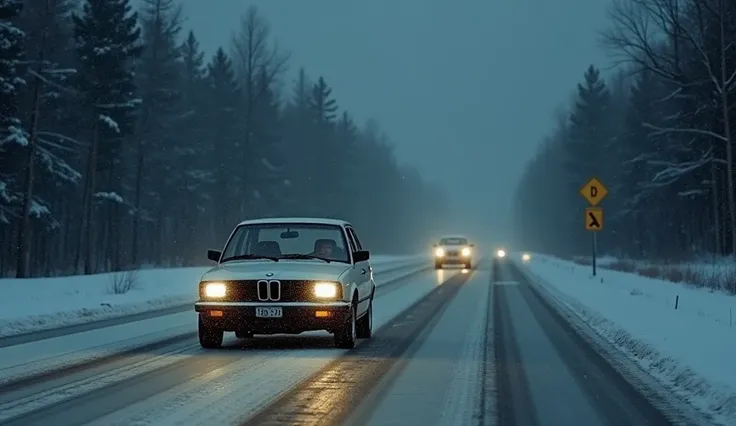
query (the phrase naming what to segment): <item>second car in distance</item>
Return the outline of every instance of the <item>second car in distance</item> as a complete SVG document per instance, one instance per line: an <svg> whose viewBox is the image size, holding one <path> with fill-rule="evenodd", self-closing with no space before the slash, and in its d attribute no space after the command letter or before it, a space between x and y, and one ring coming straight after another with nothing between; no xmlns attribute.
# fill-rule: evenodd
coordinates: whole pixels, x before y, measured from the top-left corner
<svg viewBox="0 0 736 426"><path fill-rule="evenodd" d="M462 265L468 269L472 268L473 260L473 252L474 244L469 243L467 237L461 236L445 236L440 239L439 243L433 246L434 252L434 265L435 269L440 269L447 264Z"/></svg>

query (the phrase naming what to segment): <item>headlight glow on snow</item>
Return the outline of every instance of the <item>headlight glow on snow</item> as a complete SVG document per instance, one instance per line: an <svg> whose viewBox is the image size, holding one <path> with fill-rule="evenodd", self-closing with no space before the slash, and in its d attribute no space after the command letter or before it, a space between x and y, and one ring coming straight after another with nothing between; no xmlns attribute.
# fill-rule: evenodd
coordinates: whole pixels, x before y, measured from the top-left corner
<svg viewBox="0 0 736 426"><path fill-rule="evenodd" d="M336 297L337 293L337 286L335 283L325 282L317 282L314 287L314 293L317 298L332 298Z"/></svg>
<svg viewBox="0 0 736 426"><path fill-rule="evenodd" d="M206 297L215 298L223 298L226 294L226 287L224 283L214 282L206 284L204 291Z"/></svg>

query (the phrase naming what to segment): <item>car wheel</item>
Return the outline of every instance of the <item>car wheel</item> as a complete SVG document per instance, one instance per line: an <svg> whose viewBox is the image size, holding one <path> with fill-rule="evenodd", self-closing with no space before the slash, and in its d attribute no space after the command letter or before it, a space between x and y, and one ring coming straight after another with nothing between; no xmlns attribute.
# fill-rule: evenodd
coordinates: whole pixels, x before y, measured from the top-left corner
<svg viewBox="0 0 736 426"><path fill-rule="evenodd" d="M442 269L442 263L440 263L436 262L434 266L434 269L439 270L437 269Z"/></svg>
<svg viewBox="0 0 736 426"><path fill-rule="evenodd" d="M198 332L200 344L202 348L211 349L215 349L221 347L224 335L224 330L207 323L200 314L198 322Z"/></svg>
<svg viewBox="0 0 736 426"><path fill-rule="evenodd" d="M468 262L465 265L465 269L471 269L472 267L472 263Z"/></svg>
<svg viewBox="0 0 736 426"><path fill-rule="evenodd" d="M355 303L352 307L348 320L335 334L335 346L342 349L353 349L355 346L357 338L356 323L356 307Z"/></svg>
<svg viewBox="0 0 736 426"><path fill-rule="evenodd" d="M236 331L235 334L237 338L242 339L246 339L251 338L253 337L253 333L250 331Z"/></svg>
<svg viewBox="0 0 736 426"><path fill-rule="evenodd" d="M372 300L369 305L368 309L365 315L357 321L357 338L363 339L367 339L371 338L372 334L373 319L372 304Z"/></svg>

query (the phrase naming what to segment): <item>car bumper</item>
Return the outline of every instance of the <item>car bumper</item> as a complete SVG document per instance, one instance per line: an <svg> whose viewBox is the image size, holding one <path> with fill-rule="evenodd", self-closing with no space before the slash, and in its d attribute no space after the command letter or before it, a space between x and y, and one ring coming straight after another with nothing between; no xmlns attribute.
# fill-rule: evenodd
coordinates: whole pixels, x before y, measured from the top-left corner
<svg viewBox="0 0 736 426"><path fill-rule="evenodd" d="M253 302L215 302L204 301L195 303L195 310L211 325L227 331L249 331L255 334L298 333L306 331L325 330L333 332L336 327L345 323L351 313L351 303L342 301L334 302L295 302L283 303ZM262 318L256 317L256 307L282 307L282 317L272 318Z"/></svg>
<svg viewBox="0 0 736 426"><path fill-rule="evenodd" d="M436 257L434 262L445 264L463 264L467 263L472 262L472 257L456 256L445 256L443 257Z"/></svg>

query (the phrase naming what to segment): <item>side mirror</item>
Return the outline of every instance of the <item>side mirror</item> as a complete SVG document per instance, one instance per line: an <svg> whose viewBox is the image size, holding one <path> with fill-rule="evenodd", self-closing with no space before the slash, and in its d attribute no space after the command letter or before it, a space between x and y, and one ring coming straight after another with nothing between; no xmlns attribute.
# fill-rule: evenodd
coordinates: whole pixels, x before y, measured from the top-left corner
<svg viewBox="0 0 736 426"><path fill-rule="evenodd" d="M207 255L208 259L212 261L219 262L220 258L221 258L222 252L217 250L208 250Z"/></svg>
<svg viewBox="0 0 736 426"><path fill-rule="evenodd" d="M470 247L473 248L475 247L475 244L470 244Z"/></svg>
<svg viewBox="0 0 736 426"><path fill-rule="evenodd" d="M363 251L359 251L353 252L353 257L355 263L359 262L366 261L370 259L370 252L367 250L361 250Z"/></svg>

